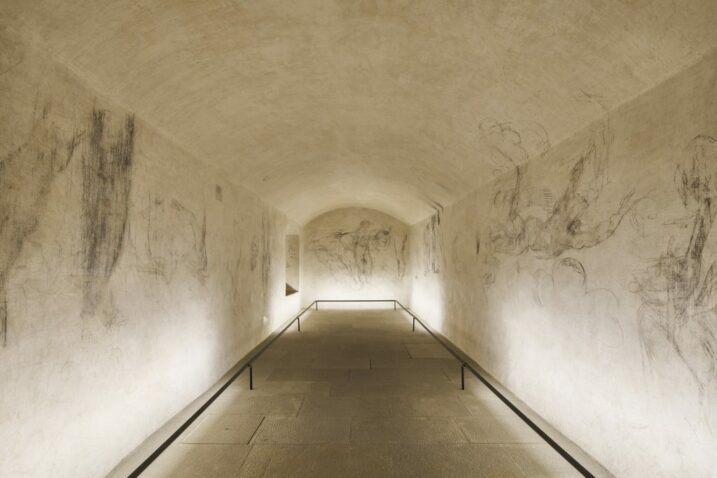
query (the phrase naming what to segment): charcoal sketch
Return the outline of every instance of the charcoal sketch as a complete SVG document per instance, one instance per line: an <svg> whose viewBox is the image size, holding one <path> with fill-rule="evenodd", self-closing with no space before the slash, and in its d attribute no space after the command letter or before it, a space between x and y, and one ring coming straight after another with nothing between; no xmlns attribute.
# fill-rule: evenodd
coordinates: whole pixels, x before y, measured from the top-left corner
<svg viewBox="0 0 717 478"><path fill-rule="evenodd" d="M530 159L538 156L549 150L551 146L549 137L544 127L538 123L521 124L508 122L499 122L488 118L480 123L478 129L479 144L492 168L492 174L496 178L510 172Z"/></svg>
<svg viewBox="0 0 717 478"><path fill-rule="evenodd" d="M93 109L92 118L87 147L82 159L82 237L84 281L84 307L83 314L93 313L101 300L108 282L117 264L123 249L129 215L134 139L134 116L126 115L123 124L116 128L109 125L106 111Z"/></svg>
<svg viewBox="0 0 717 478"><path fill-rule="evenodd" d="M694 138L688 145L685 156L678 164L675 171L675 186L682 204L688 215L687 228L690 236L683 241L671 236L665 251L644 270L637 273L631 286L642 302L638 312L638 323L642 348L646 365L668 349L683 363L697 385L702 396L708 387L714 389L717 384L717 295L714 288L717 283L717 250L712 232L717 211L717 138L702 135Z"/></svg>
<svg viewBox="0 0 717 478"><path fill-rule="evenodd" d="M308 249L316 258L319 262L334 273L341 272L348 273L355 283L361 285L367 284L373 276L375 267L380 254L388 250L397 254L396 277L400 278L405 272L405 246L407 239L406 235L396 236L390 227L375 224L365 218L354 230L340 230L327 233L319 233L310 238L308 244ZM403 255L399 259L398 254Z"/></svg>
<svg viewBox="0 0 717 478"><path fill-rule="evenodd" d="M634 189L623 195L615 210L603 220L588 222L583 219L589 209L597 203L607 182L607 169L609 158L609 147L612 140L609 129L605 126L596 131L570 171L567 183L561 194L555 201L547 220L522 212L521 194L524 193L525 167L516 167L514 173L514 185L510 191L500 191L494 196L493 206L507 207L507 219L493 224L489 236L493 252L514 255L519 255L529 251L535 252L544 257L558 257L566 251L593 247L605 241L613 235L624 217L640 199L635 197Z"/></svg>
<svg viewBox="0 0 717 478"><path fill-rule="evenodd" d="M397 278L401 279L405 276L406 272L407 263L408 241L408 234L404 234L402 239L398 238L393 241L394 245L394 249L396 264Z"/></svg>
<svg viewBox="0 0 717 478"><path fill-rule="evenodd" d="M185 270L196 279L203 284L208 275L208 263L206 242L207 228L206 213L204 209L200 218L188 207L176 199L165 199L149 195L146 213L146 229L147 233L146 250L149 263L143 270L162 278L168 284L173 281L179 270Z"/></svg>
<svg viewBox="0 0 717 478"><path fill-rule="evenodd" d="M30 130L25 140L21 145L0 158L0 342L3 346L7 345L8 335L8 321L7 284L10 271L20 255L27 238L36 231L41 216L46 207L51 186L56 176L67 168L82 137L83 132L75 132L68 138L64 137L51 118L50 103L46 101L35 113Z"/></svg>
<svg viewBox="0 0 717 478"><path fill-rule="evenodd" d="M422 230L422 236L423 250L425 255L424 260L424 275L431 274L439 274L443 258L443 239L441 229L441 212L438 211L428 219Z"/></svg>
<svg viewBox="0 0 717 478"><path fill-rule="evenodd" d="M564 257L553 260L549 270L541 268L533 273L533 299L536 305L556 311L566 312L571 318L569 325L578 325L583 330L587 331L592 340L598 340L603 346L614 347L621 345L623 341L623 330L619 320L619 311L620 303L616 294L608 288L591 288L588 283L588 276L584 266L578 259L571 257ZM598 317L598 320L582 321L583 317ZM557 317L560 313L551 313L550 317Z"/></svg>
<svg viewBox="0 0 717 478"><path fill-rule="evenodd" d="M263 291L266 300L268 300L269 294L269 285L272 261L273 231L273 226L272 219L266 211L262 214L261 251L261 272Z"/></svg>

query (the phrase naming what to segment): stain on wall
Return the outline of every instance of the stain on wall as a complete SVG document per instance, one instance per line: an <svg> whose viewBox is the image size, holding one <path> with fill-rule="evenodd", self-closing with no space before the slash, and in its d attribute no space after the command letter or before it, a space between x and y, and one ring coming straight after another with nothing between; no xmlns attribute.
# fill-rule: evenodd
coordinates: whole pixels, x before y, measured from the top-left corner
<svg viewBox="0 0 717 478"><path fill-rule="evenodd" d="M349 208L334 211L321 215L304 227L304 263L302 267L302 277L304 300L309 301L318 298L364 298L391 297L391 293L405 295L408 242L407 227L398 220L375 210L356 208Z"/></svg>

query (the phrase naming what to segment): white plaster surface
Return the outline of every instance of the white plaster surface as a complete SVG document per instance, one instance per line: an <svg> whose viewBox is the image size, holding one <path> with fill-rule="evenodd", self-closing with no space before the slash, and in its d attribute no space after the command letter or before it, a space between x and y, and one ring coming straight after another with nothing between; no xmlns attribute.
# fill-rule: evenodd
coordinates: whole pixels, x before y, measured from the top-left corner
<svg viewBox="0 0 717 478"><path fill-rule="evenodd" d="M286 218L178 147L134 115L100 97L40 51L23 45L18 37L0 29L0 286L3 329L0 348L0 477L98 477L104 475L147 436L204 391L238 360L298 307L299 296L284 298L284 261Z"/></svg>
<svg viewBox="0 0 717 478"><path fill-rule="evenodd" d="M491 134L497 158L503 158L503 176L411 228L412 308L475 359L520 398L619 477L713 477L717 466L717 313L717 292L713 291L717 253L714 200L717 196L717 58L714 54L655 89L618 108L605 112L600 120L564 142L555 143L534 161L522 162L524 131L508 121L496 124Z"/></svg>
<svg viewBox="0 0 717 478"><path fill-rule="evenodd" d="M409 275L407 271L408 253L408 226L394 218L378 211L361 208L345 208L326 213L312 220L304 227L302 235L302 301L308 304L315 299L408 299Z"/></svg>

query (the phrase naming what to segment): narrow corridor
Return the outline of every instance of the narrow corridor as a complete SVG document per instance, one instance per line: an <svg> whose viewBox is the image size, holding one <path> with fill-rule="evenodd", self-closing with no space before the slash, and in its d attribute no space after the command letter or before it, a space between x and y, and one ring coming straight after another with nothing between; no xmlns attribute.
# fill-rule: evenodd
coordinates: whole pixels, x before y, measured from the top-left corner
<svg viewBox="0 0 717 478"><path fill-rule="evenodd" d="M411 323L402 313L391 310L320 310L308 315L298 334L294 327L282 336L254 364L254 391L249 390L247 373L242 374L185 433L146 470L144 477L316 477L381 476L400 477L557 477L580 475L485 387L468 375L466 391L460 391L460 364L424 330L411 331Z"/></svg>

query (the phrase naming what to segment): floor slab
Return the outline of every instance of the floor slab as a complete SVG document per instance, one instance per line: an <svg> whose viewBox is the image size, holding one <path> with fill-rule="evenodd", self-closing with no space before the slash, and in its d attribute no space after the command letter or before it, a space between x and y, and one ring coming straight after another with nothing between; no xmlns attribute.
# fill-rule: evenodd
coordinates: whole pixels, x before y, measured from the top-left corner
<svg viewBox="0 0 717 478"><path fill-rule="evenodd" d="M460 390L460 364L424 331L411 332L411 324L401 313L390 311L325 311L314 312L302 321L302 332L280 336L263 356L253 362L254 390L250 390L247 370L174 442L142 476L182 478L198 477L416 477L577 477L575 470L526 425L486 387L467 375L467 390Z"/></svg>
<svg viewBox="0 0 717 478"><path fill-rule="evenodd" d="M266 418L262 424L253 441L254 444L332 444L349 443L349 437L351 430L351 419L347 418L307 417L297 418Z"/></svg>

